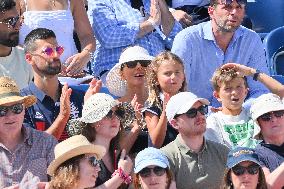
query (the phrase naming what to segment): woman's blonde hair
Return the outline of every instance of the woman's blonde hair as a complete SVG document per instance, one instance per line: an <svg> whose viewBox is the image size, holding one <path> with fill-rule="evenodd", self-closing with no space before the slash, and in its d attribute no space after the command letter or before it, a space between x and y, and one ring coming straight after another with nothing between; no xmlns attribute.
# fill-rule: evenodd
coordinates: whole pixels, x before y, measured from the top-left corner
<svg viewBox="0 0 284 189"><path fill-rule="evenodd" d="M159 85L157 77L158 70L164 61L173 61L182 65L183 69L184 67L184 65L182 61L178 56L173 53L169 51L164 51L157 55L152 61L148 70L147 74L147 78L148 88L149 94L148 101L150 105L155 105L162 109L162 105L159 99L159 94L161 91L160 85ZM184 80L180 89L179 88L179 92L187 91L186 90L186 77L184 77Z"/></svg>
<svg viewBox="0 0 284 189"><path fill-rule="evenodd" d="M135 175L134 173L133 180L134 189L141 189L141 186L139 177L139 173L136 173ZM169 189L171 183L173 179L172 173L171 172L169 168L166 168L167 180L167 184L165 189Z"/></svg>
<svg viewBox="0 0 284 189"><path fill-rule="evenodd" d="M224 172L224 175L221 187L220 189L234 189L234 188L231 178L231 169L226 168ZM256 189L268 189L266 182L264 173L261 167L259 167L258 183Z"/></svg>
<svg viewBox="0 0 284 189"><path fill-rule="evenodd" d="M60 189L75 188L78 183L80 178L79 174L80 170L79 164L81 159L84 158L84 155L78 155L80 156L76 156L66 161L59 166L54 173L49 185L50 185L50 189Z"/></svg>

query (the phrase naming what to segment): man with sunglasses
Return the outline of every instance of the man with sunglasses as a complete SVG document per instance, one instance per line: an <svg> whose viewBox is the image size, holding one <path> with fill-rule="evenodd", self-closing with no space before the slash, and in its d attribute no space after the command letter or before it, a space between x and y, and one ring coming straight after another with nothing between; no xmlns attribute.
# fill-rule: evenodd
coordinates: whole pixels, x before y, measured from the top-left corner
<svg viewBox="0 0 284 189"><path fill-rule="evenodd" d="M57 143L55 138L45 133L23 126L23 122L25 113L25 108L28 108L36 102L36 97L32 95L25 96L21 96L19 89L15 82L10 77L0 77L0 188L8 187L11 188L17 188L17 184L21 182L21 181L28 170L33 176L38 177L41 181L45 182L48 180L46 171L48 166L54 158L54 148Z"/></svg>
<svg viewBox="0 0 284 189"><path fill-rule="evenodd" d="M63 87L58 80L58 75L61 71L61 65L60 56L63 52L64 48L58 44L54 32L48 29L42 28L38 28L31 31L26 37L24 45L25 55L26 61L32 66L34 74L34 81L30 82L28 86L21 90L22 95L35 95L38 100L36 104L27 109L24 122L38 130L44 131L55 136L60 141L61 141L69 137L65 129L69 118L75 119L81 116L84 94L77 90L71 90L66 83Z"/></svg>
<svg viewBox="0 0 284 189"><path fill-rule="evenodd" d="M262 73L268 73L268 68L266 62L264 48L261 39L257 33L242 26L241 24L245 15L245 11L247 0L210 0L210 4L208 10L211 20L182 30L176 37L173 43L172 52L176 54L184 61L185 67L185 72L187 77L188 89L199 96L203 97L210 100L212 106L219 107L220 103L213 96L213 92L210 83L210 78L215 70L222 65L229 62L234 62L259 69L257 74ZM243 106L250 106L252 99L253 99L269 91L260 83L252 79L258 77L248 77L249 96Z"/></svg>
<svg viewBox="0 0 284 189"><path fill-rule="evenodd" d="M284 104L283 99L276 95L271 93L267 93L269 94L264 94L254 100L251 107L250 111L252 119L259 125L261 130L259 136L263 141L258 145L256 149L256 153L258 154L259 160L263 169L268 185L273 188L280 188L284 187L284 124Z"/></svg>
<svg viewBox="0 0 284 189"><path fill-rule="evenodd" d="M206 128L206 116L208 109L209 101L203 98L199 98L191 92L181 92L171 97L166 107L166 115L169 122L179 133L175 140L162 148L162 150L168 158L170 163L170 168L174 175L176 183L178 189L202 189L206 188L215 189L220 188L221 181L225 167L227 156L229 149L225 146L205 139L204 135Z"/></svg>
<svg viewBox="0 0 284 189"><path fill-rule="evenodd" d="M25 62L24 56L24 52L22 48L16 47L19 42L19 31L21 24L22 20L18 13L16 9L16 3L12 0L0 0L0 76L7 76L13 78L16 82L19 87L22 88L26 87L33 77L33 73L30 65Z"/></svg>

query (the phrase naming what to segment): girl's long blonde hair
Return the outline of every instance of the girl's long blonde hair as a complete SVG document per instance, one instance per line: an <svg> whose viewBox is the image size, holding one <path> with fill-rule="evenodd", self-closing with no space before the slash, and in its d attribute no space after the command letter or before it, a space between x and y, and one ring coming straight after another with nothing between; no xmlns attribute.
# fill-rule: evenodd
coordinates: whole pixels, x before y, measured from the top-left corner
<svg viewBox="0 0 284 189"><path fill-rule="evenodd" d="M173 61L182 65L184 69L184 65L182 61L178 56L173 53L169 51L165 51L163 52L162 52L153 59L148 70L147 75L147 79L149 95L148 100L149 105L155 105L162 109L162 105L160 101L159 93L162 92L162 91L158 82L157 75L159 67L161 66L164 61ZM184 77L184 82L183 80L182 86L179 90L179 92L187 91L186 90L186 85L187 87L186 81L186 77Z"/></svg>

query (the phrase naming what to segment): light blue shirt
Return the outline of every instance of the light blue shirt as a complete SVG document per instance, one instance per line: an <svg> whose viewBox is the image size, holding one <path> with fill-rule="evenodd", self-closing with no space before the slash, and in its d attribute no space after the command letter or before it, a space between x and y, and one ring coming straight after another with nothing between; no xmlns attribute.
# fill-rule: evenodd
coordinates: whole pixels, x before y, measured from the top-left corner
<svg viewBox="0 0 284 189"><path fill-rule="evenodd" d="M131 7L130 0L88 0L88 16L97 40L97 44L92 65L92 69L95 76L98 76L102 71L111 69L118 61L122 50L131 45L138 45L146 49L150 55L155 56L166 48L170 49L175 36L182 28L180 24L176 21L170 34L164 41L157 31L148 34L141 38L136 39L137 34L139 31L139 25L145 19L139 11ZM149 0L144 0L145 10L149 10L150 2Z"/></svg>
<svg viewBox="0 0 284 189"><path fill-rule="evenodd" d="M197 25L186 28L179 33L174 40L172 52L178 55L183 61L185 65L185 71L189 90L199 96L208 99L213 107L219 107L220 103L213 97L213 88L210 82L210 80L215 70L222 65L229 62L233 62L245 65L254 68L259 69L260 71L268 74L268 68L266 63L264 47L258 34L253 31L241 26L236 30L232 39L229 44L225 54L223 51L217 44L212 31L211 20ZM249 107L252 99L257 97L264 93L268 93L268 89L261 83L252 79L252 77L248 77L249 95L250 100L245 101L245 107Z"/></svg>

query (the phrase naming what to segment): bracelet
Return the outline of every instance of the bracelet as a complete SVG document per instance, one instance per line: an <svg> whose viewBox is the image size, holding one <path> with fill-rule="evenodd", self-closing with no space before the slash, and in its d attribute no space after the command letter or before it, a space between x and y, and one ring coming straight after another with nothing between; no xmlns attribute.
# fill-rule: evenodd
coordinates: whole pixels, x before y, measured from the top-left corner
<svg viewBox="0 0 284 189"><path fill-rule="evenodd" d="M117 171L116 169L112 175L112 177L116 175L117 173L121 179L123 179L125 184L129 184L133 181L132 180L131 176L130 176L124 172L121 168L121 167L117 169Z"/></svg>
<svg viewBox="0 0 284 189"><path fill-rule="evenodd" d="M253 76L253 80L256 81L258 80L258 77L261 72L259 71L261 70L256 69L256 71Z"/></svg>
<svg viewBox="0 0 284 189"><path fill-rule="evenodd" d="M146 21L150 22L153 27L157 32L163 39L164 41L166 38L166 37L164 33L162 33L159 27L154 21L154 20L150 18Z"/></svg>

